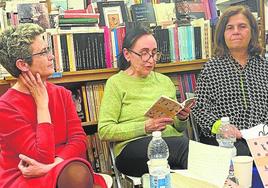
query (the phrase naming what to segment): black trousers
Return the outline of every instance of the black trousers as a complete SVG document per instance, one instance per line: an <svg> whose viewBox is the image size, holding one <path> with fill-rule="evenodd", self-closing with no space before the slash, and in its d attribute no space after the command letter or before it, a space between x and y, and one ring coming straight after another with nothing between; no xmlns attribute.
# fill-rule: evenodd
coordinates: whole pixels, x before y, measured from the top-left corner
<svg viewBox="0 0 268 188"><path fill-rule="evenodd" d="M247 155L245 156L250 156L251 154L248 146L245 139L237 139L235 143L234 144L237 150L237 155L240 156ZM200 142L211 145L214 145L218 146L218 142L217 142L215 137L208 137L200 136Z"/></svg>
<svg viewBox="0 0 268 188"><path fill-rule="evenodd" d="M152 138L153 137L146 137L131 142L127 144L127 145L122 151L119 156L116 157L116 166L118 170L124 174L132 176L139 177L143 175L144 173L148 173L147 160L148 162L147 151L148 145ZM169 156L168 161L171 169L186 169L187 167L188 154L189 140L184 135L179 137L165 137L163 138L166 142L169 148Z"/></svg>

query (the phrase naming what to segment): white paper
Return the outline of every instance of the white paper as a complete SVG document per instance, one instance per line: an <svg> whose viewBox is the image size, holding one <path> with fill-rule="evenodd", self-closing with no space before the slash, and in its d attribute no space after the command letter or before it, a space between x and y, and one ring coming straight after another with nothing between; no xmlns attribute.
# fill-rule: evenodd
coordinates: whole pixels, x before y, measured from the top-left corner
<svg viewBox="0 0 268 188"><path fill-rule="evenodd" d="M218 187L223 187L225 181L228 176L229 172L230 162L232 154L232 149L224 148L221 147L208 145L193 141L190 140L189 146L188 165L188 174L190 174L194 177L205 181L215 185Z"/></svg>
<svg viewBox="0 0 268 188"><path fill-rule="evenodd" d="M268 134L268 125L264 124L258 124L258 125L248 129L240 130L241 133L243 138L247 140L248 139L257 138L261 136L267 136Z"/></svg>

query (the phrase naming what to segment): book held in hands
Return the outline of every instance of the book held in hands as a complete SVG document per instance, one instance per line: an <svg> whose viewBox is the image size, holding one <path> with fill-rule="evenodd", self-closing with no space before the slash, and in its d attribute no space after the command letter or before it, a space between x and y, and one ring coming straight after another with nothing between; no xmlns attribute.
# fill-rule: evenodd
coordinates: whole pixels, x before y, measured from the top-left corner
<svg viewBox="0 0 268 188"><path fill-rule="evenodd" d="M178 114L181 110L185 108L193 105L196 99L196 97L194 97L187 99L182 103L180 103L177 101L166 96L162 96L146 111L145 116L147 117L154 118L158 118L165 117L174 118L176 114Z"/></svg>

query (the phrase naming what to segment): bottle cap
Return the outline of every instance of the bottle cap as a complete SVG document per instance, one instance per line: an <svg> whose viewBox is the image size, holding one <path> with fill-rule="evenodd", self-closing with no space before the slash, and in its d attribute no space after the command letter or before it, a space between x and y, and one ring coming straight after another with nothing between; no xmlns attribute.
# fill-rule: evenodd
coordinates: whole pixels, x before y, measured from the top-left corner
<svg viewBox="0 0 268 188"><path fill-rule="evenodd" d="M222 123L229 123L230 122L230 118L228 117L222 117L221 120Z"/></svg>
<svg viewBox="0 0 268 188"><path fill-rule="evenodd" d="M161 131L154 131L153 133L152 131L152 136L155 137L161 137Z"/></svg>

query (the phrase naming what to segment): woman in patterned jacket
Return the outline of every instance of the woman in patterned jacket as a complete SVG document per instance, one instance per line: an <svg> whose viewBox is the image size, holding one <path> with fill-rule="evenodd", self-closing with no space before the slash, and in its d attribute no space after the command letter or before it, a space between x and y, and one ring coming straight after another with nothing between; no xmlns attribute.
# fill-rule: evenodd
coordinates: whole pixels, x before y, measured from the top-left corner
<svg viewBox="0 0 268 188"><path fill-rule="evenodd" d="M258 41L259 32L256 20L247 7L241 6L231 6L223 13L216 26L214 56L205 64L198 81L196 94L198 98L196 105L193 111L196 120L201 132L201 142L216 145L215 134L220 124L220 117L229 116L237 140L235 144L238 155L249 155L250 153L245 140L241 138L240 130L249 128L255 126L259 123L268 123L268 65L264 58L260 56L262 49Z"/></svg>

